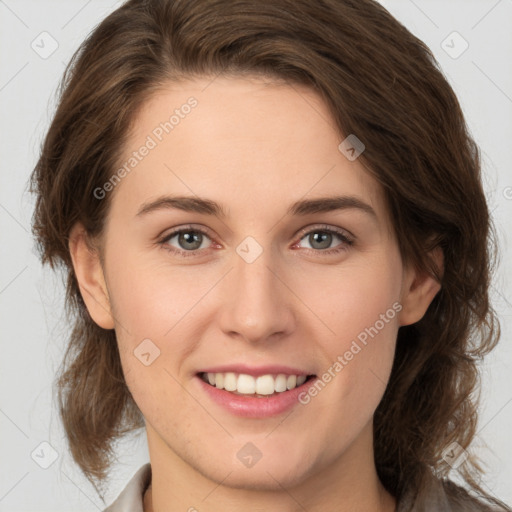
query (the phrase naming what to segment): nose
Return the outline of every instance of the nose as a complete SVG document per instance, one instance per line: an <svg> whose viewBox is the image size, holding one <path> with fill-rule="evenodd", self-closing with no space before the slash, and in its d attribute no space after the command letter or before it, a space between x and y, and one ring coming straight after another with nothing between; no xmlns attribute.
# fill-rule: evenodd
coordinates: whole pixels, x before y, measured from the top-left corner
<svg viewBox="0 0 512 512"><path fill-rule="evenodd" d="M264 250L255 261L250 262L237 254L234 255L234 267L229 273L220 291L222 297L220 304L220 327L225 334L233 338L239 338L250 343L260 343L269 340L276 341L276 337L284 337L292 333L295 328L296 320L293 303L293 294L290 290L290 285L287 281L286 271L279 266L269 250Z"/></svg>

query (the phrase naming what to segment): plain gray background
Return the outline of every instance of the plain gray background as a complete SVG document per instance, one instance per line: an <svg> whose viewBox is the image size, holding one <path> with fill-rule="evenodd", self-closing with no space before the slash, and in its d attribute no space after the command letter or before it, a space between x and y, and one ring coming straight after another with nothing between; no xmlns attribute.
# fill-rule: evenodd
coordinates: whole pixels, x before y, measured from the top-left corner
<svg viewBox="0 0 512 512"><path fill-rule="evenodd" d="M63 432L52 395L52 380L65 348L67 328L63 311L63 286L61 278L40 265L30 233L33 199L27 189L27 180L36 161L40 145L54 109L56 87L66 64L77 47L94 26L120 3L109 0L0 0L0 106L1 110L0 155L1 174L0 201L1 264L0 271L1 350L0 441L0 511L101 511L105 506L68 454ZM501 243L501 265L493 285L493 302L502 322L502 341L483 366L482 410L479 431L473 448L486 462L487 474L484 483L490 492L512 505L512 388L510 376L512 372L511 314L512 164L512 0L382 0L383 4L416 35L430 46L458 96L466 115L473 136L482 149L485 188ZM145 433L118 444L119 462L114 466L106 499L107 505L114 499L139 466L148 460Z"/></svg>

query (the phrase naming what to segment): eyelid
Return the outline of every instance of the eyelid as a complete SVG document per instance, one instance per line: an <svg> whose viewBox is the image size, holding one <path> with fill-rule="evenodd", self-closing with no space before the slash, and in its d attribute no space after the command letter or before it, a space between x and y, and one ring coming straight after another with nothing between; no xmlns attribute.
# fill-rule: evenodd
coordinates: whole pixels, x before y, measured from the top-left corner
<svg viewBox="0 0 512 512"><path fill-rule="evenodd" d="M343 228L338 227L325 224L313 224L301 229L297 234L299 241L305 236L316 230L321 231L333 232L347 239L351 243L355 243L356 237L352 233L347 230Z"/></svg>
<svg viewBox="0 0 512 512"><path fill-rule="evenodd" d="M156 237L157 242L161 242L170 238L181 232L188 231L196 231L207 235L210 239L214 238L213 232L206 227L192 224L185 224L185 225L174 228L164 230L163 232Z"/></svg>

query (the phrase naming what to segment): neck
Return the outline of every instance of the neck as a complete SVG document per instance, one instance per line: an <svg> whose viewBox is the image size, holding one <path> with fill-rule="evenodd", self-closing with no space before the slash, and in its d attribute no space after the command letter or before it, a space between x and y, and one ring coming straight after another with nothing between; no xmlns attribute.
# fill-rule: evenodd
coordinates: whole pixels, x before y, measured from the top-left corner
<svg viewBox="0 0 512 512"><path fill-rule="evenodd" d="M374 464L371 437L372 431L370 425L368 429L339 459L306 477L295 485L284 488L274 479L277 484L273 490L266 487L257 488L249 485L243 488L229 485L229 471L215 481L202 474L179 457L152 431L148 431L148 441L152 470L152 480L144 496L144 512L170 512L202 510L207 505L209 512L233 512L241 510L259 510L292 512L336 510L340 512L394 512L396 508L396 501L385 489L378 478ZM365 449L368 445L368 434L370 438L370 449ZM146 429L152 428L147 424Z"/></svg>

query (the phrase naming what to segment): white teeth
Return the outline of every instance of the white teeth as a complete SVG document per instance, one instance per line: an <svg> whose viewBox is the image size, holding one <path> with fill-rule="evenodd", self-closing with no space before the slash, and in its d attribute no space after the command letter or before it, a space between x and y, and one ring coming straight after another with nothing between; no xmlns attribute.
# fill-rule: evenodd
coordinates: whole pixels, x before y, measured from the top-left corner
<svg viewBox="0 0 512 512"><path fill-rule="evenodd" d="M238 377L237 386L236 390L240 393L245 394L255 394L256 382L255 380L251 375L241 374Z"/></svg>
<svg viewBox="0 0 512 512"><path fill-rule="evenodd" d="M287 390L287 379L286 375L282 374L278 374L275 380L275 391L278 392L283 392Z"/></svg>
<svg viewBox="0 0 512 512"><path fill-rule="evenodd" d="M235 374L230 372L231 373L226 373L224 377L224 388L228 391L236 391L237 389L237 378Z"/></svg>
<svg viewBox="0 0 512 512"><path fill-rule="evenodd" d="M287 389L289 390L295 388L296 386L297 377L294 375L289 375L287 378Z"/></svg>
<svg viewBox="0 0 512 512"><path fill-rule="evenodd" d="M268 395L273 394L275 390L275 381L272 375L265 375L257 377L256 382L256 394Z"/></svg>
<svg viewBox="0 0 512 512"><path fill-rule="evenodd" d="M260 376L256 378L247 374L237 374L230 371L225 373L212 373L202 374L202 379L215 387L239 394L244 394L271 395L277 392L278 393L293 389L303 384L308 377L304 375L290 375L280 374L274 375L268 374Z"/></svg>

